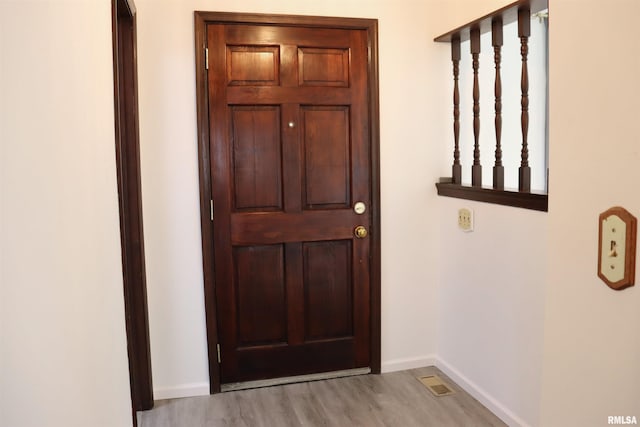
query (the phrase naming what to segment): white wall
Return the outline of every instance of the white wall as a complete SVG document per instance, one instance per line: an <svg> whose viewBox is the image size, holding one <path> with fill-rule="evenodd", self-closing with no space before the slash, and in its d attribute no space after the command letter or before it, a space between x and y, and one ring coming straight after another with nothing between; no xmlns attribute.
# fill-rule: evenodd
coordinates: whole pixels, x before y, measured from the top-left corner
<svg viewBox="0 0 640 427"><path fill-rule="evenodd" d="M429 2L406 0L399 2L359 0L337 0L314 2L291 0L230 2L219 0L138 0L138 31L143 188L153 374L157 397L207 393L208 381L199 214L195 103L193 10L254 12L379 18L382 185L382 366L386 370L431 363L435 349L439 230L437 204L433 183L443 173L438 170L444 151L440 127L431 126L429 119L446 120L447 112L436 100L450 97L440 83L449 76L439 54L444 47L430 42L433 35L430 28L439 17L430 11Z"/></svg>
<svg viewBox="0 0 640 427"><path fill-rule="evenodd" d="M4 1L0 2L0 195L0 425L10 427L33 426L70 427L91 426L120 427L132 424L124 321L114 143L110 1Z"/></svg>
<svg viewBox="0 0 640 427"><path fill-rule="evenodd" d="M640 218L640 199L638 189L640 178L640 108L637 95L640 91L640 58L638 54L636 22L640 12L640 4L635 0L615 0L602 7L602 3L594 0L556 0L551 6L550 56L551 146L551 186L549 216L548 282L546 292L544 369L541 426L603 426L609 415L640 416L640 287L636 274L636 286L619 292L609 289L597 276L598 214L614 205L622 206Z"/></svg>
<svg viewBox="0 0 640 427"><path fill-rule="evenodd" d="M493 411L511 425L539 425L538 420L542 353L543 311L546 274L546 259L547 243L546 234L547 214L539 212L454 199L443 199L441 203L442 241L441 252L442 280L439 303L438 357L441 368L450 374ZM468 206L474 210L475 230L466 234L457 228L457 209Z"/></svg>
<svg viewBox="0 0 640 427"><path fill-rule="evenodd" d="M449 198L441 198L437 201L441 227L439 260L441 276L438 304L437 365L510 425L539 425L540 377L542 362L544 295L546 277L547 213ZM514 25L505 30L505 46L503 50L503 146L506 185L517 186L517 169L508 167L519 163L520 145L520 62L519 49L513 48ZM480 61L481 103L481 139L490 143L480 146L485 185L491 185L491 179L495 141L493 121L493 79L495 74L490 34L484 36ZM442 20L432 32L434 37L505 5L509 1L492 1L472 2L460 0L447 2L442 8ZM542 62L536 44L542 40L539 25L535 20L532 24L530 94L532 95L530 137L531 145L543 146L544 129L535 128L545 108L536 93L546 83L539 67ZM461 81L461 140L466 140L462 162L469 183L472 155L470 58L468 42L462 45L461 73L468 81ZM457 210L463 207L472 208L475 218L475 231L465 234L457 228ZM544 154L530 156L535 187L543 189ZM447 134L446 175L450 175L451 154L453 150L451 117L445 123ZM438 59L442 65L451 69L449 51ZM451 96L447 95L444 107L450 117Z"/></svg>

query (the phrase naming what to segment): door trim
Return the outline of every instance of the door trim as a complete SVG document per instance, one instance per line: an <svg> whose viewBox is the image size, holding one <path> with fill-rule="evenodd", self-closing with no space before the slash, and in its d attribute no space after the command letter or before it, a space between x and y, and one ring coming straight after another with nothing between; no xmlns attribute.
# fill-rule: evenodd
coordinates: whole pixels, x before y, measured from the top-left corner
<svg viewBox="0 0 640 427"><path fill-rule="evenodd" d="M112 35L113 51L115 146L122 259L124 303L133 422L136 426L136 411L149 410L154 406L152 379L147 300L142 209L138 111L136 32L136 10L133 0L112 0Z"/></svg>
<svg viewBox="0 0 640 427"><path fill-rule="evenodd" d="M209 361L210 393L217 393L221 390L219 365L217 361L217 352L218 338L213 255L213 225L211 219L211 173L209 161L209 117L207 71L205 67L206 27L210 24L264 24L357 30L365 30L367 34L368 60L368 92L370 125L371 181L371 204L372 222L370 228L371 248L370 277L371 281L370 324L371 329L370 360L372 373L381 373L381 259L380 214L379 106L378 89L379 85L378 68L378 27L376 19L367 19L261 14L253 14L195 11L195 46L198 146L198 154L200 189L200 203L205 303Z"/></svg>

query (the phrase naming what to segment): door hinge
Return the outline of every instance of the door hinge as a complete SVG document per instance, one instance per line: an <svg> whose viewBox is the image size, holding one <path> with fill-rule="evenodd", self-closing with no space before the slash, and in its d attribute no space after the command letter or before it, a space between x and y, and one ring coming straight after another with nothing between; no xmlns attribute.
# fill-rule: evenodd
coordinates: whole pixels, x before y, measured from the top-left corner
<svg viewBox="0 0 640 427"><path fill-rule="evenodd" d="M209 53L208 48L205 48L205 69L208 70L209 68Z"/></svg>
<svg viewBox="0 0 640 427"><path fill-rule="evenodd" d="M214 202L211 198L210 203L210 220L213 221L214 219Z"/></svg>
<svg viewBox="0 0 640 427"><path fill-rule="evenodd" d="M220 344L217 344L217 359L218 363L221 363L221 355Z"/></svg>

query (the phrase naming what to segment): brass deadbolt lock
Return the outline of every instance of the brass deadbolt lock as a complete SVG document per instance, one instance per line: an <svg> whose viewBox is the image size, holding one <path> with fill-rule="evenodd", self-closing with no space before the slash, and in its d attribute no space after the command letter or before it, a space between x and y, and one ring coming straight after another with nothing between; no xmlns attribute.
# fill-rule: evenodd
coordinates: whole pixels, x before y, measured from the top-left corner
<svg viewBox="0 0 640 427"><path fill-rule="evenodd" d="M368 234L368 232L366 228L364 226L360 225L355 228L354 233L355 237L361 239L365 238Z"/></svg>

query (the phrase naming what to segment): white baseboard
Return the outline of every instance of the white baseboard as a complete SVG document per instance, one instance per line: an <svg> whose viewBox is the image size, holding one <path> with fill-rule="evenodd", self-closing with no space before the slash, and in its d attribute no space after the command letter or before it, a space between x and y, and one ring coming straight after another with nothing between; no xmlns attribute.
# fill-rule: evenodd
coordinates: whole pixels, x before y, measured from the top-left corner
<svg viewBox="0 0 640 427"><path fill-rule="evenodd" d="M170 387L162 387L154 388L154 400L161 400L209 395L210 393L208 381L201 383L194 383L186 384Z"/></svg>
<svg viewBox="0 0 640 427"><path fill-rule="evenodd" d="M433 355L421 356L423 357L394 359L382 362L381 366L381 370L383 373L390 372L419 368L435 365L436 361L436 357Z"/></svg>
<svg viewBox="0 0 640 427"><path fill-rule="evenodd" d="M449 364L441 359L436 358L435 362L435 366L443 372L468 393L480 402L499 418L508 425L512 427L530 427L527 423L508 409L496 399L472 381L470 380Z"/></svg>

